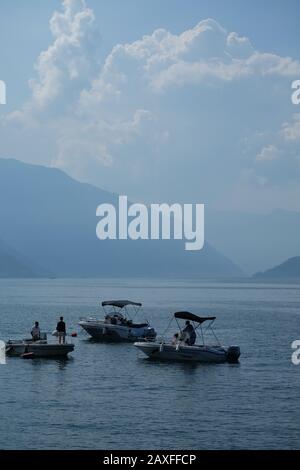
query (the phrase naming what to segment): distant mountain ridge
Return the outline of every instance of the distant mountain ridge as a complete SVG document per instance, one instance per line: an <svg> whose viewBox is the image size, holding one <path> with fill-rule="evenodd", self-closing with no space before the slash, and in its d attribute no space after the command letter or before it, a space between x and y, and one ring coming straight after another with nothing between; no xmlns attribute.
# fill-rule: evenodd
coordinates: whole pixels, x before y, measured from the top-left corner
<svg viewBox="0 0 300 470"><path fill-rule="evenodd" d="M269 213L263 214L259 214L235 211L219 211L207 210L205 215L206 237L214 247L230 258L233 262L242 267L246 274L251 275L259 271L265 271L270 267L281 263L282 260L292 258L300 253L300 212L278 209Z"/></svg>
<svg viewBox="0 0 300 470"><path fill-rule="evenodd" d="M139 277L237 277L242 275L241 269L225 256L206 243L203 250L196 252L185 251L183 241L109 240L101 241L96 238L96 207L103 202L117 205L119 197L93 186L76 181L63 172L57 169L27 164L11 159L0 159L0 204L1 236L6 242L35 266L41 266L43 271L59 277L120 277L124 276Z"/></svg>
<svg viewBox="0 0 300 470"><path fill-rule="evenodd" d="M263 272L256 273L253 277L257 279L283 279L281 280L289 279L300 280L300 256L296 256L291 258L276 266Z"/></svg>
<svg viewBox="0 0 300 470"><path fill-rule="evenodd" d="M24 260L23 260L21 256L13 250L5 243L0 239L0 278L26 278L35 277L37 274L32 266Z"/></svg>

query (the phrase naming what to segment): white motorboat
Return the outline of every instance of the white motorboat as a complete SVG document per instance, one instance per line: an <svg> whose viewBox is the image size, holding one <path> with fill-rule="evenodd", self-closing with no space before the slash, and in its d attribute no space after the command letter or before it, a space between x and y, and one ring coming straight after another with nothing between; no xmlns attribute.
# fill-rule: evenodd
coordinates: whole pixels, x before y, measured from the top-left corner
<svg viewBox="0 0 300 470"><path fill-rule="evenodd" d="M179 329L178 340L174 337L173 341L164 340L152 342L135 342L134 346L140 350L150 358L155 359L171 361L186 361L204 363L237 363L240 356L240 348L236 346L225 347L221 345L212 327L213 323L217 317L201 317L189 312L176 312L174 315ZM190 344L188 336L182 329L178 321L180 319L193 323L193 328L196 333L200 330L201 344ZM210 345L206 343L206 337L208 332L212 333L214 339L214 343ZM208 326L204 330L202 326L204 322L208 322Z"/></svg>
<svg viewBox="0 0 300 470"><path fill-rule="evenodd" d="M143 304L126 300L118 300L114 301L105 301L101 303L105 313L105 319L86 318L79 321L79 325L93 338L98 340L121 341L125 341L134 342L138 340L142 341L146 340L151 341L156 338L156 333L153 327L150 326L148 321L146 320L142 323L135 322L134 319L140 311ZM129 311L133 309L133 314Z"/></svg>
<svg viewBox="0 0 300 470"><path fill-rule="evenodd" d="M55 343L49 343L47 340L47 335L42 332L40 340L33 341L32 339L10 340L6 342L6 352L7 356L20 356L26 358L58 358L65 357L74 350L74 344L68 343L63 344Z"/></svg>

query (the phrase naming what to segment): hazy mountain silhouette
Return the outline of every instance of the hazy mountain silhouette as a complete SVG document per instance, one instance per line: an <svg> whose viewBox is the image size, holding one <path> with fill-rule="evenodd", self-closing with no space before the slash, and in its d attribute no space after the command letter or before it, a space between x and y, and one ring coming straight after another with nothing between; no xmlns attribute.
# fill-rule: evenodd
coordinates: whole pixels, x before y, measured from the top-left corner
<svg viewBox="0 0 300 470"><path fill-rule="evenodd" d="M76 181L58 169L26 164L12 159L0 159L0 205L1 237L36 266L41 266L44 270L58 276L82 277L103 276L109 277L128 276L212 277L241 276L241 270L233 262L206 243L205 248L197 252L184 251L184 241L133 241L129 240L119 241L101 241L96 238L96 207L101 203L117 203L117 196L90 185Z"/></svg>
<svg viewBox="0 0 300 470"><path fill-rule="evenodd" d="M263 272L256 273L253 277L259 279L279 279L284 280L289 279L300 280L300 256L290 258L281 264L274 267Z"/></svg>
<svg viewBox="0 0 300 470"><path fill-rule="evenodd" d="M13 250L5 243L0 239L0 278L21 278L36 277L37 273L32 266L23 259L23 257Z"/></svg>
<svg viewBox="0 0 300 470"><path fill-rule="evenodd" d="M299 237L300 229L300 213L294 211L276 210L268 214L262 214L244 213L236 211L220 211L216 212L206 209L205 219L206 233L206 237L216 248L231 259L245 271L249 275L259 271L263 271L284 261L300 253L300 241Z"/></svg>

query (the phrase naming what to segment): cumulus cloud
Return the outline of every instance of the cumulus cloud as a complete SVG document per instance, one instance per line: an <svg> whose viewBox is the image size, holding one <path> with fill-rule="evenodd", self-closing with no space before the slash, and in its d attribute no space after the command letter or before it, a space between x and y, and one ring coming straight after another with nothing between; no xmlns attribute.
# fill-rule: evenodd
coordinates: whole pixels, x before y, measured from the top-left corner
<svg viewBox="0 0 300 470"><path fill-rule="evenodd" d="M31 119L40 118L41 114L55 111L55 115L65 113L67 108L78 95L84 86L88 85L91 77L98 69L98 63L97 54L99 46L99 37L95 23L95 19L93 11L87 7L84 0L64 0L62 5L63 11L54 13L50 21L50 27L54 40L47 50L43 51L38 58L35 67L37 78L31 79L29 83L32 92L30 101L26 103L21 110L9 117L22 119L26 122Z"/></svg>
<svg viewBox="0 0 300 470"><path fill-rule="evenodd" d="M296 113L293 118L292 122L286 123L283 124L282 129L282 133L286 141L299 142L300 140L300 113Z"/></svg>
<svg viewBox="0 0 300 470"><path fill-rule="evenodd" d="M128 147L142 137L145 127L146 133L151 127L153 117L149 111L141 109L135 112L131 119L125 120L87 120L65 121L64 131L61 134L57 143L57 156L52 160L52 164L57 167L68 170L73 166L73 171L80 180L81 172L89 168L90 164L94 165L97 162L106 167L120 166L117 158L120 152L125 146ZM134 154L131 159L133 162ZM134 158L139 158L139 155Z"/></svg>
<svg viewBox="0 0 300 470"><path fill-rule="evenodd" d="M261 162L271 161L275 160L279 158L281 153L279 149L275 146L271 144L270 144L266 146L257 154L256 159L256 161Z"/></svg>
<svg viewBox="0 0 300 470"><path fill-rule="evenodd" d="M227 36L226 42L227 44L227 51L234 57L242 59L250 56L254 53L254 49L248 37L239 36L236 32L230 32Z"/></svg>
<svg viewBox="0 0 300 470"><path fill-rule="evenodd" d="M36 77L30 81L31 97L25 104L0 123L0 134L5 155L13 150L13 156L25 160L49 164L62 168L78 178L117 192L124 192L133 198L150 200L154 197L162 199L200 200L216 204L232 191L237 191L245 181L265 188L299 175L295 143L300 137L300 114L292 119L282 105L284 100L290 104L290 80L300 77L300 62L292 58L255 50L250 40L236 32L229 32L213 19L206 19L179 34L174 34L163 27L130 43L116 44L101 65L99 59L100 41L96 18L84 0L64 0L60 11L55 11L49 23L54 42L38 57L35 65ZM278 103L278 113L272 112L274 100ZM276 91L286 87L288 93L284 96ZM286 123L276 130L279 120Z"/></svg>
<svg viewBox="0 0 300 470"><path fill-rule="evenodd" d="M243 172L243 179L249 184L252 182L254 186L269 188L280 188L285 191L290 190L290 186L299 186L300 172L300 155L299 151L300 131L300 117L297 113L293 118L292 122L283 123L280 128L270 133L261 134L256 136L254 140L258 145L263 144L256 153L255 157L248 164L248 169ZM255 143L252 151L254 152Z"/></svg>
<svg viewBox="0 0 300 470"><path fill-rule="evenodd" d="M174 35L163 29L156 30L152 34L132 43L115 46L107 58L101 76L94 89L102 98L108 83L113 86L116 92L121 92L122 87L133 74L156 91L166 90L172 86L185 86L191 84L200 84L208 80L225 81L237 80L255 75L262 76L269 75L288 76L292 77L300 73L300 63L290 58L268 53L260 53L254 50L248 38L242 37L234 32L228 33L215 20L209 19L200 22L193 28L178 35Z"/></svg>

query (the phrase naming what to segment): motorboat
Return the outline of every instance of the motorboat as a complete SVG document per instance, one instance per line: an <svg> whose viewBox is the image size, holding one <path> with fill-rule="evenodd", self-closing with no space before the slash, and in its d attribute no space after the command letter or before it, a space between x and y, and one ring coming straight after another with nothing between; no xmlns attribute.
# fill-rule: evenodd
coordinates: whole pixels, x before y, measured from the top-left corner
<svg viewBox="0 0 300 470"><path fill-rule="evenodd" d="M177 323L179 331L172 341L161 339L160 341L148 342L135 342L134 346L145 354L151 359L155 359L171 361L184 361L204 363L237 363L240 356L240 348L236 346L225 347L221 345L214 331L212 326L216 318L216 316L202 317L186 311L174 313L174 317ZM186 320L186 323L192 325L192 330L196 336L196 341L191 341L188 333L180 325L179 320ZM207 344L207 338L210 332L214 339L213 344ZM201 344L196 344L199 335L201 338ZM204 330L203 324L208 324Z"/></svg>
<svg viewBox="0 0 300 470"><path fill-rule="evenodd" d="M47 341L47 337L46 333L41 333L40 339L35 341L32 339L10 340L6 342L6 356L17 356L25 358L58 358L65 357L74 350L74 344L68 343L63 344L55 343L50 343Z"/></svg>
<svg viewBox="0 0 300 470"><path fill-rule="evenodd" d="M130 342L150 340L151 341L156 338L156 332L153 327L150 326L148 321L146 320L142 323L136 323L135 318L140 312L142 307L141 303L129 301L130 300L113 300L111 301L103 301L102 305L105 315L105 319L85 318L80 320L79 325L93 338L97 340L124 341Z"/></svg>

